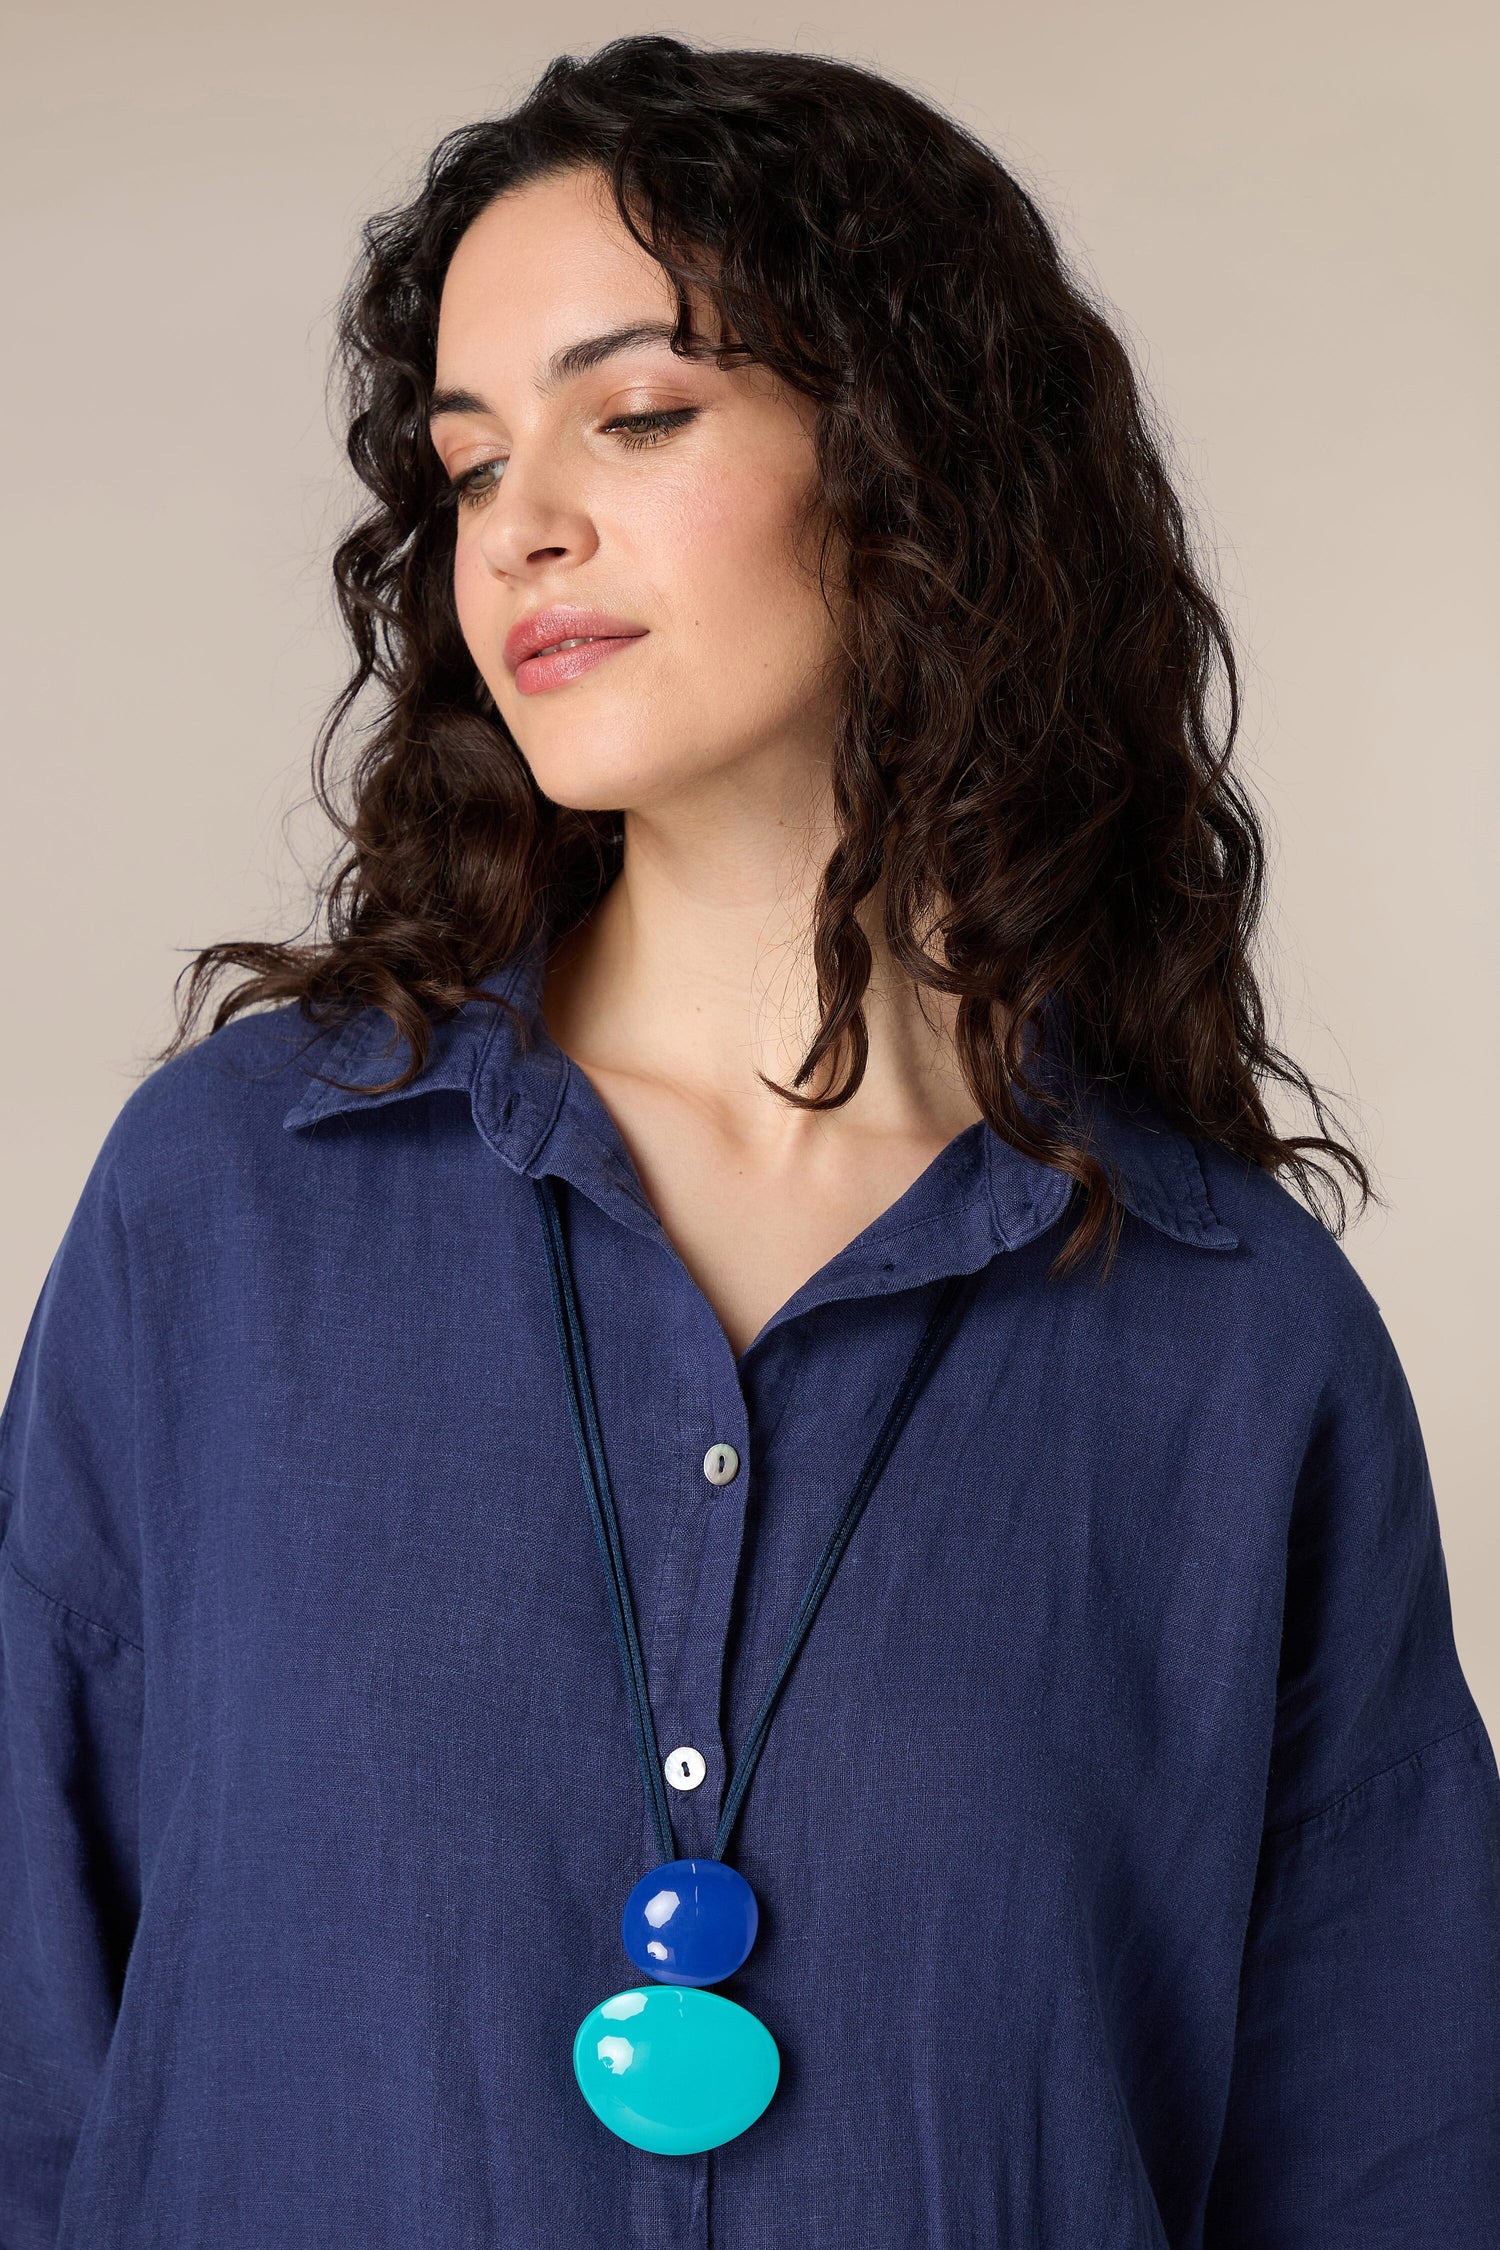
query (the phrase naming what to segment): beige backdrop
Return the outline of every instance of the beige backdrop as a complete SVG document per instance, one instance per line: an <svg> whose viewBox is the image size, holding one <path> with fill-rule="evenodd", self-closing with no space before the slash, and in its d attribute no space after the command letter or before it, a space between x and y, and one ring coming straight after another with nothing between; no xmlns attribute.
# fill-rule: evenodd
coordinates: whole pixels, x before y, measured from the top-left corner
<svg viewBox="0 0 1500 2250"><path fill-rule="evenodd" d="M347 494L323 399L329 316L364 213L398 196L441 131L514 99L549 55L635 30L838 53L896 74L977 129L1039 194L1125 326L1178 444L1182 478L1212 542L1250 671L1244 769L1273 831L1266 966L1281 1039L1340 1100L1391 1199L1344 1238L1400 1349L1424 1425L1444 1531L1460 1656L1500 1742L1496 1190L1496 606L1495 10L1477 0L1295 0L958 5L865 0L637 15L613 7L550 5L537 35L525 10L459 0L259 0L253 8L10 0L3 85L5 573L4 1204L0 1377L7 1381L31 1306L100 1140L170 1022L171 980L200 943L299 929L326 837L305 804L311 733L345 667L324 586Z"/></svg>

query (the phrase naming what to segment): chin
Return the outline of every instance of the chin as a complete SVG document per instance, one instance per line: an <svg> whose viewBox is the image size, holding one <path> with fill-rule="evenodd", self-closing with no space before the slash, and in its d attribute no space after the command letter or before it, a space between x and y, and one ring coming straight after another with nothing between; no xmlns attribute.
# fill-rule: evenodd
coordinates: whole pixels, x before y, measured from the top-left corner
<svg viewBox="0 0 1500 2250"><path fill-rule="evenodd" d="M522 745L538 789L553 803L578 812L605 813L631 808L654 793L653 778L649 770L643 774L634 761L601 759L592 744L588 756L570 756L566 748L534 756Z"/></svg>
<svg viewBox="0 0 1500 2250"><path fill-rule="evenodd" d="M635 746L602 742L596 729L580 725L571 744L566 737L572 730L558 729L561 741L533 751L518 732L516 736L540 790L553 802L581 812L647 811L710 778L715 770L732 762L705 752L701 746L676 758L663 756L659 743Z"/></svg>

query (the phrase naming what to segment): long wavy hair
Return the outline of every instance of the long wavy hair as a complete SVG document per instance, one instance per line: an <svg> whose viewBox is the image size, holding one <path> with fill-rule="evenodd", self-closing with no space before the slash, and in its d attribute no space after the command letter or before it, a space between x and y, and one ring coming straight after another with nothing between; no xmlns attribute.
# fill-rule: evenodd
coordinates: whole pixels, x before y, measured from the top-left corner
<svg viewBox="0 0 1500 2250"><path fill-rule="evenodd" d="M214 943L194 954L167 1059L185 1044L212 979L231 964L252 973L218 1001L211 1030L249 1006L292 1002L318 1028L373 1002L410 1045L403 1085L425 1064L432 1021L470 1002L510 1005L474 982L544 927L562 936L588 914L623 864L624 819L544 798L461 638L452 591L452 494L427 432L441 287L459 236L496 197L540 176L587 166L609 182L622 223L672 281L679 307L673 349L690 348L695 291L719 313L723 364L759 362L814 401L824 590L836 555L845 669L831 760L837 841L822 873L811 932L821 1023L784 1099L814 1109L839 1107L861 1085L869 1041L861 1004L873 959L856 911L883 876L883 936L915 984L957 996L956 1048L974 1100L999 1136L1077 1181L1082 1208L1052 1271L1075 1266L1106 1232L1109 1270L1121 1211L1072 1104L1026 1068L1062 1012L1070 1054L1089 1076L1258 1168L1288 1172L1326 1225L1344 1231L1345 1195L1319 1150L1380 1201L1361 1157L1330 1134L1319 1089L1271 1040L1251 954L1263 903L1266 852L1256 812L1230 767L1242 702L1234 656L1126 348L1066 263L1039 207L983 143L903 87L843 60L641 35L552 61L516 108L447 133L410 201L367 219L336 321L349 459L371 501L333 553L336 601L356 659L313 744L313 795L341 836L317 888L323 937ZM1319 1132L1281 1138L1261 1095L1275 1078L1310 1100ZM367 687L381 700L336 800L329 755ZM832 1058L826 1092L799 1091Z"/></svg>

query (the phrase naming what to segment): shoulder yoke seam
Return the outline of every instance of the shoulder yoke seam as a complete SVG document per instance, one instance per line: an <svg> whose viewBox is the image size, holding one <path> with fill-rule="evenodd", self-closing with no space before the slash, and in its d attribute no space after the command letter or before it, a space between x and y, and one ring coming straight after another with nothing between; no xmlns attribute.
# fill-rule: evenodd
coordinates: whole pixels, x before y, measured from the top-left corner
<svg viewBox="0 0 1500 2250"><path fill-rule="evenodd" d="M146 1652L142 1646L130 1637L78 1610L72 1605L49 1593L26 1576L4 1550L0 1547L0 1561L32 1595L49 1606L59 1609L94 1631L132 1651L143 1658Z"/></svg>
<svg viewBox="0 0 1500 2250"><path fill-rule="evenodd" d="M1326 1803L1303 1815L1265 1831L1263 1842L1268 1844L1294 1834L1324 1818L1354 1797L1406 1767L1416 1764L1441 1744L1484 1724L1482 1715L1476 1708L1466 1719L1393 1761L1387 1766L1351 1785Z"/></svg>

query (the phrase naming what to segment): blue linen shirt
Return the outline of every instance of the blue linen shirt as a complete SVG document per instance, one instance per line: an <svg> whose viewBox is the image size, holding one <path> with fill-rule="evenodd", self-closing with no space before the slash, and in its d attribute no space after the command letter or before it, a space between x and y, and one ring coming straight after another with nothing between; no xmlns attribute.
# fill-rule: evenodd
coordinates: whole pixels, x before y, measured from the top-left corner
<svg viewBox="0 0 1500 2250"><path fill-rule="evenodd" d="M536 943L485 980L518 1001L531 1037L477 1002L436 1027L429 1065L400 1095L336 1091L393 1077L406 1057L373 1008L318 1040L291 1006L239 1018L144 1079L109 1130L40 1294L1 1422L3 1723L0 1766L0 2250L1232 2250L1493 2250L1500 2235L1500 1796L1492 1747L1456 1656L1435 1502L1413 1400L1379 1310L1340 1247L1280 1183L1091 1085L1083 1114L1128 1209L1114 1271L1048 1279L1073 1186L976 1123L735 1353L656 1215L601 1097L545 1030ZM636 2150L594 2118L572 2075L574 2028L601 1997L646 1981L622 1950L620 1908L657 1853L560 1371L533 1179L558 1180L660 1746L701 1752L703 1784L669 1799L681 1855L708 1854L725 1788L814 1564L946 1276L974 1273L978 1292L929 1377L796 1661L727 1851L760 1900L757 1942L722 1990L765 2021L783 2058L771 2106L730 2143L690 2157ZM716 1485L704 1455L727 1441L741 1468Z"/></svg>

